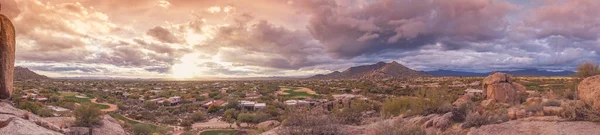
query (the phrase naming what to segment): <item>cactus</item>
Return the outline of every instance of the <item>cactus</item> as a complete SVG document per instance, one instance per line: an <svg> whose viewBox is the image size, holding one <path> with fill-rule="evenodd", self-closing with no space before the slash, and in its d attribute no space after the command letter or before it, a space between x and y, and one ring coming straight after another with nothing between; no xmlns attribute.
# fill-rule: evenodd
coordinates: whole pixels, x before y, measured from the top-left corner
<svg viewBox="0 0 600 135"><path fill-rule="evenodd" d="M15 29L12 23L6 15L0 14L0 99L9 99L14 89L13 86L14 69L15 47L16 43L15 38Z"/></svg>

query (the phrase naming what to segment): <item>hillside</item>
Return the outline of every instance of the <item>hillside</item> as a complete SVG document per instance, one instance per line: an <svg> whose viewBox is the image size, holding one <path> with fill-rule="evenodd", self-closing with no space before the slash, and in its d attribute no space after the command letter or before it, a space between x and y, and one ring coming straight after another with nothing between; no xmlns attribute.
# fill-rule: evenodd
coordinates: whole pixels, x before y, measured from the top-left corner
<svg viewBox="0 0 600 135"><path fill-rule="evenodd" d="M20 81L21 80L34 80L49 79L51 79L46 76L40 75L32 71L27 68L21 67L15 67L14 70L14 80Z"/></svg>
<svg viewBox="0 0 600 135"><path fill-rule="evenodd" d="M397 78L410 77L429 76L428 74L419 72L406 67L394 61L390 63L381 62L371 65L366 65L348 68L348 69L341 72L337 71L328 74L322 75L324 74L315 75L309 79L376 79Z"/></svg>
<svg viewBox="0 0 600 135"><path fill-rule="evenodd" d="M535 69L522 69L524 70L504 71L499 71L497 72L502 72L514 75L515 76L571 76L576 72L570 71L562 71L556 72L543 70ZM485 76L491 74L491 72L480 73L472 72L455 71L447 70L437 70L433 71L424 71L421 73L426 73L435 76Z"/></svg>

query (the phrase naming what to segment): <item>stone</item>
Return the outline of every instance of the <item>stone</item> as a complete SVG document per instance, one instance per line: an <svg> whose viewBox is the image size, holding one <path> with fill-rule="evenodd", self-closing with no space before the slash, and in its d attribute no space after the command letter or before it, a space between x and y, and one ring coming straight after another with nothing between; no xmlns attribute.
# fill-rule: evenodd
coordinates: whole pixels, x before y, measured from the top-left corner
<svg viewBox="0 0 600 135"><path fill-rule="evenodd" d="M280 125L280 122L275 120L267 120L269 121L262 122L258 124L257 125L258 128L269 129L276 127Z"/></svg>
<svg viewBox="0 0 600 135"><path fill-rule="evenodd" d="M16 43L15 36L15 30L14 26L7 16L0 14L0 99L9 99L13 91L14 66L15 56Z"/></svg>
<svg viewBox="0 0 600 135"><path fill-rule="evenodd" d="M578 98L586 104L589 105L596 111L600 111L600 75L595 76L589 77L580 82L578 86Z"/></svg>
<svg viewBox="0 0 600 135"><path fill-rule="evenodd" d="M0 128L0 135L13 135L30 134L57 135L61 135L64 131L59 128L59 126L54 125L44 120L40 117L34 114L30 114L26 111L15 108L8 103L4 102L0 102L0 121L6 121L12 119L10 122L6 123L3 128Z"/></svg>
<svg viewBox="0 0 600 135"><path fill-rule="evenodd" d="M522 95L525 95L526 87L522 85L512 81L512 76L508 74L499 72L495 72L483 79L483 94L486 99L493 99L497 101L495 102L502 103L506 103L512 105L520 104Z"/></svg>
<svg viewBox="0 0 600 135"><path fill-rule="evenodd" d="M556 115L556 116L560 115L563 111L563 108L561 107L550 106L547 106L543 107L543 109L544 115L548 116L552 115Z"/></svg>
<svg viewBox="0 0 600 135"><path fill-rule="evenodd" d="M524 120L517 120L509 121L504 123L496 124L485 125L478 128L471 128L467 135L595 135L600 133L600 125L592 122L582 121L533 121L529 120L522 119Z"/></svg>
<svg viewBox="0 0 600 135"><path fill-rule="evenodd" d="M454 102L452 104L455 106L459 107L464 104L469 103L467 102L472 101L472 96L468 94L465 94L459 98Z"/></svg>
<svg viewBox="0 0 600 135"><path fill-rule="evenodd" d="M126 133L123 128L119 125L118 121L108 115L104 115L103 117L102 115L102 125L92 127L92 134L95 135L126 135Z"/></svg>
<svg viewBox="0 0 600 135"><path fill-rule="evenodd" d="M449 112L441 116L436 116L432 118L425 122L422 126L426 128L433 127L441 130L445 130L447 128L452 124L451 117L453 117L454 114L451 112Z"/></svg>
<svg viewBox="0 0 600 135"><path fill-rule="evenodd" d="M481 101L480 105L485 108L487 108L487 107L496 103L496 100L492 99L487 99L482 101Z"/></svg>

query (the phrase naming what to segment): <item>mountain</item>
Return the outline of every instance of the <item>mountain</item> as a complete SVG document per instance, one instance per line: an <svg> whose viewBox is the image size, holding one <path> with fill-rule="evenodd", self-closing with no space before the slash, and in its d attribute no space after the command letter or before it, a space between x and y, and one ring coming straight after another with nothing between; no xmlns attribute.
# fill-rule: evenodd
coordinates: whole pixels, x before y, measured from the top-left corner
<svg viewBox="0 0 600 135"><path fill-rule="evenodd" d="M14 80L18 81L25 80L34 80L51 79L46 76L40 75L28 69L29 68L19 67L18 66L14 68Z"/></svg>
<svg viewBox="0 0 600 135"><path fill-rule="evenodd" d="M348 69L341 72L337 71L330 73L325 75L321 74L310 77L310 79L377 79L394 78L413 77L426 76L430 75L413 70L402 65L394 61L390 63L381 62L371 65L366 65L348 68Z"/></svg>
<svg viewBox="0 0 600 135"><path fill-rule="evenodd" d="M502 72L510 74L514 76L570 76L574 74L576 72L570 71L562 71L556 72L544 70L534 69L521 69L523 70L505 71L496 71L498 72ZM456 71L446 70L438 70L434 71L422 71L422 73L426 73L431 75L434 76L486 76L492 73L490 72L483 73L469 72Z"/></svg>

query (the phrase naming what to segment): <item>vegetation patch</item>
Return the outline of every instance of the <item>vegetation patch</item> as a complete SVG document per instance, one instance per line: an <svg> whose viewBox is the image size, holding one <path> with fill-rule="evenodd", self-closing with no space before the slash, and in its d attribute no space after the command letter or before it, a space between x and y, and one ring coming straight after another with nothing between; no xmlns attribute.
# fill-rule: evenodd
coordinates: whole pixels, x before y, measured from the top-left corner
<svg viewBox="0 0 600 135"><path fill-rule="evenodd" d="M316 98L318 97L315 92L307 88L293 87L295 88L286 88L284 87L280 89L280 95L283 95L294 98L305 98L309 97Z"/></svg>
<svg viewBox="0 0 600 135"><path fill-rule="evenodd" d="M114 113L110 113L109 115L114 118L121 120L132 125L138 124L139 122L129 119L119 114Z"/></svg>
<svg viewBox="0 0 600 135"><path fill-rule="evenodd" d="M91 102L91 100L86 98L80 98L73 96L64 96L64 100L67 101L69 101L79 103L87 103Z"/></svg>
<svg viewBox="0 0 600 135"><path fill-rule="evenodd" d="M238 132L238 130L212 130L208 131L205 131L199 134L202 135L232 135Z"/></svg>

